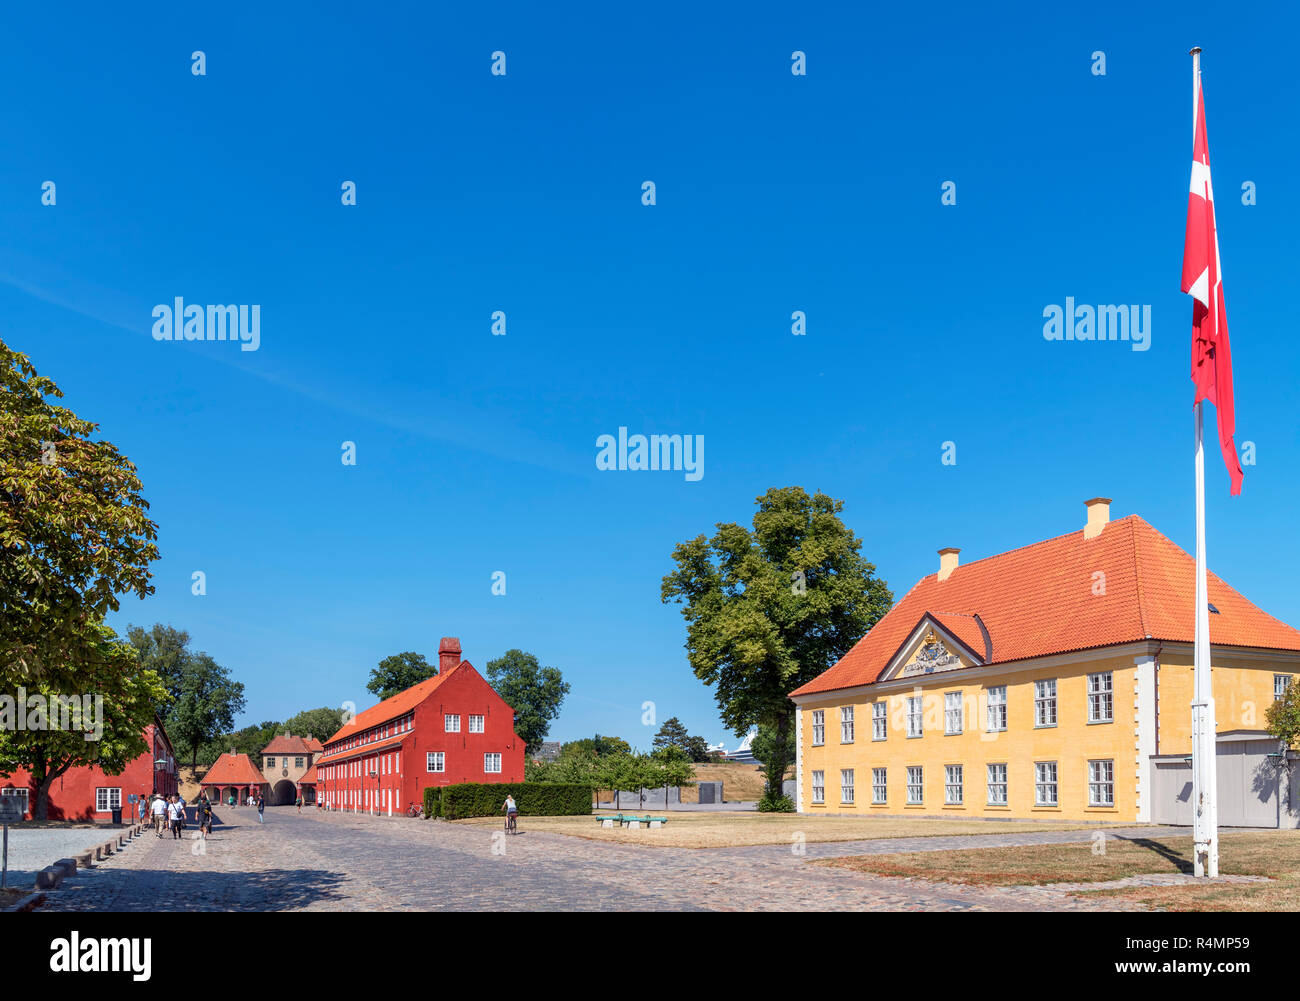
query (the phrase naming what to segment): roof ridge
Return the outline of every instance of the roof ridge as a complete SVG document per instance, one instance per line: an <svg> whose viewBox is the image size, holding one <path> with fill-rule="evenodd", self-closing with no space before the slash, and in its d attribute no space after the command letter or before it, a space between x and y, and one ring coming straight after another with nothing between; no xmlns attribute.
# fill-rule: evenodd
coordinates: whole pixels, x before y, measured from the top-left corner
<svg viewBox="0 0 1300 1001"><path fill-rule="evenodd" d="M987 561L997 559L1073 536L1082 534L1083 528L1064 533L997 553L960 565L953 570L954 575L966 568L974 566ZM1114 519L1107 524L1117 524L1134 520L1143 520L1136 514L1130 514L1122 518ZM908 593L922 582L936 576L938 572L933 572L921 578Z"/></svg>
<svg viewBox="0 0 1300 1001"><path fill-rule="evenodd" d="M1146 527L1154 529L1134 514L1130 519L1130 541L1132 548L1136 594L1136 603L1140 629L1145 637L1151 637L1144 602L1144 594L1142 584L1142 568L1139 556L1139 546L1137 534L1137 523L1142 522Z"/></svg>

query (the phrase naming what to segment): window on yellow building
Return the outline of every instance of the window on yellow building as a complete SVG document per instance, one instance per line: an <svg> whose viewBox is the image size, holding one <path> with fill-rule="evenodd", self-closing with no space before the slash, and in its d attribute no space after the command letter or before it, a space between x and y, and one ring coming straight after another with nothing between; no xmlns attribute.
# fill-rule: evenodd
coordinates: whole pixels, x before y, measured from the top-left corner
<svg viewBox="0 0 1300 1001"><path fill-rule="evenodd" d="M946 765L945 770L945 805L963 805L963 765Z"/></svg>
<svg viewBox="0 0 1300 1001"><path fill-rule="evenodd" d="M873 703L872 711L873 740L885 740L887 736L887 706L884 701Z"/></svg>
<svg viewBox="0 0 1300 1001"><path fill-rule="evenodd" d="M918 805L923 803L923 766L908 766L906 771L907 781L907 804L912 805Z"/></svg>
<svg viewBox="0 0 1300 1001"><path fill-rule="evenodd" d="M951 692L945 694L945 734L950 735L962 734L963 730L963 701L961 692Z"/></svg>
<svg viewBox="0 0 1300 1001"><path fill-rule="evenodd" d="M1035 725L1040 727L1057 725L1057 690L1056 679L1035 681Z"/></svg>
<svg viewBox="0 0 1300 1001"><path fill-rule="evenodd" d="M812 802L815 804L824 804L824 771L818 770L812 770Z"/></svg>
<svg viewBox="0 0 1300 1001"><path fill-rule="evenodd" d="M1007 698L1005 685L987 688L986 727L989 732L1005 731L1007 727Z"/></svg>
<svg viewBox="0 0 1300 1001"><path fill-rule="evenodd" d="M1089 776L1089 805L1096 807L1109 807L1114 805L1114 791L1113 760L1093 760L1088 762Z"/></svg>
<svg viewBox="0 0 1300 1001"><path fill-rule="evenodd" d="M1003 763L989 763L987 767L987 783L988 795L987 799L988 805L997 806L1007 806L1007 765Z"/></svg>
<svg viewBox="0 0 1300 1001"><path fill-rule="evenodd" d="M1113 677L1112 672L1088 674L1089 722L1092 723L1113 721Z"/></svg>
<svg viewBox="0 0 1300 1001"><path fill-rule="evenodd" d="M1036 806L1056 806L1058 802L1057 797L1057 762L1035 762L1036 780Z"/></svg>
<svg viewBox="0 0 1300 1001"><path fill-rule="evenodd" d="M841 726L841 743L850 743L854 742L854 707L848 706L840 708Z"/></svg>
<svg viewBox="0 0 1300 1001"><path fill-rule="evenodd" d="M872 769L872 782L873 804L882 805L887 804L887 772L886 768L881 767Z"/></svg>
<svg viewBox="0 0 1300 1001"><path fill-rule="evenodd" d="M1293 676L1285 674L1274 674L1274 695L1275 701L1281 700L1284 696L1287 688L1291 682Z"/></svg>
<svg viewBox="0 0 1300 1001"><path fill-rule="evenodd" d="M923 733L923 710L922 706L923 700L921 696L915 696L906 698L907 716L907 737L921 737Z"/></svg>
<svg viewBox="0 0 1300 1001"><path fill-rule="evenodd" d="M854 769L841 770L841 804L854 804Z"/></svg>
<svg viewBox="0 0 1300 1001"><path fill-rule="evenodd" d="M812 713L812 742L815 747L824 744L824 710L814 710Z"/></svg>

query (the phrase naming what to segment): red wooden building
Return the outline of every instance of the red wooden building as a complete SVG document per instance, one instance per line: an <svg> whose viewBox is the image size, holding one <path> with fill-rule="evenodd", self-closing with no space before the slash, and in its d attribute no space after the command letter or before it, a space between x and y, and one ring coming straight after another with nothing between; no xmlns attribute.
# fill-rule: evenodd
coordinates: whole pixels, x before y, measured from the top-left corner
<svg viewBox="0 0 1300 1001"><path fill-rule="evenodd" d="M177 769L172 745L159 719L145 729L143 736L148 749L127 764L121 774L109 775L98 767L88 766L71 769L53 780L48 793L48 819L111 823L113 809L120 808L125 822L137 814L139 796L147 797L155 791L166 796L179 791ZM26 769L19 769L7 776L0 776L0 796L14 796L24 799L29 820L36 801L36 786ZM136 804L129 801L132 796L138 797Z"/></svg>
<svg viewBox="0 0 1300 1001"><path fill-rule="evenodd" d="M442 638L439 650L439 673L359 714L325 742L325 754L315 761L318 804L327 809L401 812L412 804L423 806L423 788L463 782L521 782L524 777L524 741L514 733L514 712L467 660L463 662L458 638Z"/></svg>

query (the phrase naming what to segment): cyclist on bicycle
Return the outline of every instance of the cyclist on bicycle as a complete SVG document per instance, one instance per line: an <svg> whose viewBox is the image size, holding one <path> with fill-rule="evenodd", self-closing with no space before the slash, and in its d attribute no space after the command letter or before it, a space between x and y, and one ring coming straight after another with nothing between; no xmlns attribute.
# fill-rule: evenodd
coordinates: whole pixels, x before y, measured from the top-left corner
<svg viewBox="0 0 1300 1001"><path fill-rule="evenodd" d="M506 814L508 822L515 820L518 814L518 808L511 794L507 794L506 800L503 805L503 810Z"/></svg>

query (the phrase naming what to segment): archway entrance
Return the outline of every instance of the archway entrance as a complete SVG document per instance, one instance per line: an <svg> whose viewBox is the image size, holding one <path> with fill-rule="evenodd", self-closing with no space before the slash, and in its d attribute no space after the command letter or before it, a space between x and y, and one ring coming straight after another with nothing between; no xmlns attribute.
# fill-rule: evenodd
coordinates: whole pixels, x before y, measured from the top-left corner
<svg viewBox="0 0 1300 1001"><path fill-rule="evenodd" d="M292 805L296 802L297 792L295 785L292 781L285 779L276 783L273 789L273 803L276 805Z"/></svg>

